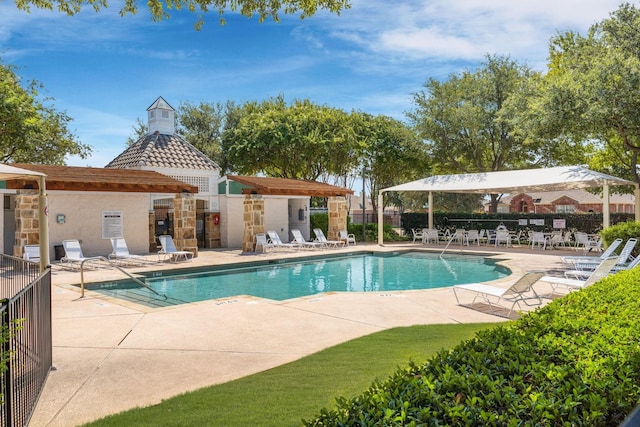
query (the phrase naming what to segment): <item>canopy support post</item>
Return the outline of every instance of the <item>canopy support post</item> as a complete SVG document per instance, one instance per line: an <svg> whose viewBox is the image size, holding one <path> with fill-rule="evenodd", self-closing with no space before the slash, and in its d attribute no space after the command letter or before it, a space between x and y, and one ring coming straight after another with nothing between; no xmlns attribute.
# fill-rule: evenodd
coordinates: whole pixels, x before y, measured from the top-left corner
<svg viewBox="0 0 640 427"><path fill-rule="evenodd" d="M603 187L603 229L610 226L610 197L609 186L607 181L605 181Z"/></svg>
<svg viewBox="0 0 640 427"><path fill-rule="evenodd" d="M383 246L383 233L384 219L383 214L384 216L383 201L383 193L381 190L378 195L378 245Z"/></svg>
<svg viewBox="0 0 640 427"><path fill-rule="evenodd" d="M45 271L50 262L49 249L48 211L47 205L46 182L45 176L39 176L38 179L39 195L38 199L39 209L39 239L40 261L40 271L41 273Z"/></svg>
<svg viewBox="0 0 640 427"><path fill-rule="evenodd" d="M428 195L428 225L429 229L434 229L433 207L433 192L429 190Z"/></svg>

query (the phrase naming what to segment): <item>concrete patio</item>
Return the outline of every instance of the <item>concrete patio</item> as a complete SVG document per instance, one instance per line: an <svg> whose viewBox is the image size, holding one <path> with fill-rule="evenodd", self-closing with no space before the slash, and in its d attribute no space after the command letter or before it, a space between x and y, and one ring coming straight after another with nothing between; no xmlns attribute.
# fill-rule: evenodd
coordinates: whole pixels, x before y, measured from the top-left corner
<svg viewBox="0 0 640 427"><path fill-rule="evenodd" d="M80 273L73 271L65 271L56 266L53 271L53 368L31 421L30 426L74 426L134 407L151 405L181 393L247 376L294 360L345 341L392 327L425 324L484 322L500 322L506 319L457 305L451 288L416 291L323 294L279 302L244 296L153 309L103 296L89 291L81 299L79 289ZM517 275L529 270L558 271L561 267L558 255L568 252L532 250L528 247L502 248L451 245L449 252L481 252L494 254ZM176 264L157 263L141 268L127 268L129 272L236 263L267 259L299 256L300 252L255 254L243 254L238 251L203 250L193 262ZM411 248L442 251L443 245L429 247L419 244L381 246L373 245L321 251L326 253L365 249L383 251ZM117 269L102 268L85 273L85 282L125 278ZM491 284L505 286L515 280L511 276Z"/></svg>

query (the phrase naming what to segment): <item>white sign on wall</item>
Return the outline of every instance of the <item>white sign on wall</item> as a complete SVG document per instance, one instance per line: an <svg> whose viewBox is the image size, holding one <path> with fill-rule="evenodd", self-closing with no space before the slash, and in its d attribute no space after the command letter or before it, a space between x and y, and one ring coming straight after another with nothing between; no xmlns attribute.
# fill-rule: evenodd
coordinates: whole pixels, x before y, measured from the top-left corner
<svg viewBox="0 0 640 427"><path fill-rule="evenodd" d="M123 237L123 211L102 211L102 239L109 239L113 237Z"/></svg>

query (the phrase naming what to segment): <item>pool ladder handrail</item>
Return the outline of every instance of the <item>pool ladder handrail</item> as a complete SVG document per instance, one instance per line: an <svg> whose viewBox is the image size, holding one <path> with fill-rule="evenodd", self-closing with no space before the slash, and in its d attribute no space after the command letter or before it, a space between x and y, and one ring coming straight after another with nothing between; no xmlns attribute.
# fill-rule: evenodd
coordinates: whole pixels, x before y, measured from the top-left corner
<svg viewBox="0 0 640 427"><path fill-rule="evenodd" d="M103 256L96 256L83 259L80 263L81 292L81 298L85 297L84 276L84 263L88 261L94 261L98 260L105 261L111 266L115 268L123 273L135 282L141 286L151 291L155 294L162 297L167 298L167 296L161 294L131 274L114 263L109 259Z"/></svg>

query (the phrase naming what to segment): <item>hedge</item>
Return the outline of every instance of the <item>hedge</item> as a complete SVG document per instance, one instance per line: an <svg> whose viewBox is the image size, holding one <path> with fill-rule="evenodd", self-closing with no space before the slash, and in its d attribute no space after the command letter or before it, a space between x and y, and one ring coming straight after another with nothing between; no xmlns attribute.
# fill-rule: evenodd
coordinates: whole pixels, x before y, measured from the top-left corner
<svg viewBox="0 0 640 427"><path fill-rule="evenodd" d="M445 425L464 426L610 426L619 425L640 401L640 268L615 274L586 289L572 293L526 315L521 318L478 333L474 338L463 342L450 351L442 351L424 364L410 363L383 382L375 383L361 395L351 399L339 398L335 409L323 409L316 419L303 421L305 426L395 426L404 425L439 426Z"/></svg>

